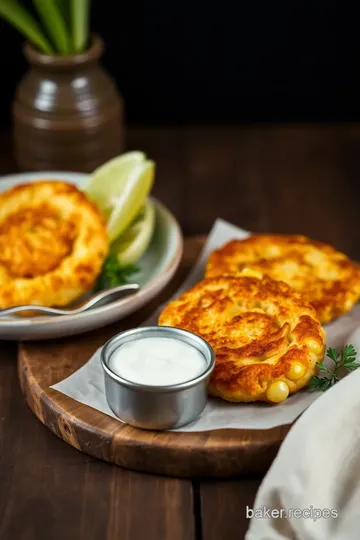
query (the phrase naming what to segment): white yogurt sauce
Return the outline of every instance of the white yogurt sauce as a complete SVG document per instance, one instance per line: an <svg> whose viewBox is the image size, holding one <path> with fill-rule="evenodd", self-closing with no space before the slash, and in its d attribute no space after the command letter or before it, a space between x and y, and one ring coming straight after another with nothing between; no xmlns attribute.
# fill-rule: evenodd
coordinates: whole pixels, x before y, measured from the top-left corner
<svg viewBox="0 0 360 540"><path fill-rule="evenodd" d="M113 352L109 361L109 367L114 373L127 380L139 384L155 386L163 386L179 384L193 379L202 374L206 369L206 360L200 351L190 344L173 338L163 337L140 338L123 344Z"/></svg>

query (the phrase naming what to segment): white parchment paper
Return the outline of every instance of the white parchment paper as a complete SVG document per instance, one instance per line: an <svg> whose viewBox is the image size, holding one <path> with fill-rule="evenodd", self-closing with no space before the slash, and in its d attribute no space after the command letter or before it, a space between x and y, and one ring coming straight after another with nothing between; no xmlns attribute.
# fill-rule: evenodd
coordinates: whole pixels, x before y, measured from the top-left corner
<svg viewBox="0 0 360 540"><path fill-rule="evenodd" d="M230 428L255 429L268 429L293 422L320 394L308 391L306 389L290 397L283 403L276 405L271 405L259 403L251 404L232 404L216 398L209 398L207 406L200 417L194 422L175 431L201 431ZM115 418L107 403L104 388L104 378L100 362L100 350L98 350L83 367L66 379L51 387L78 401L101 411ZM174 296L175 297L189 288L202 278L206 260L211 251L219 247L232 238L245 238L251 233L218 219L215 223L204 247L195 266L181 287ZM360 326L360 303L350 313L338 319L325 327L327 339L327 346L342 347ZM156 325L158 316L162 309L161 307L142 325ZM359 331L355 334L360 338Z"/></svg>

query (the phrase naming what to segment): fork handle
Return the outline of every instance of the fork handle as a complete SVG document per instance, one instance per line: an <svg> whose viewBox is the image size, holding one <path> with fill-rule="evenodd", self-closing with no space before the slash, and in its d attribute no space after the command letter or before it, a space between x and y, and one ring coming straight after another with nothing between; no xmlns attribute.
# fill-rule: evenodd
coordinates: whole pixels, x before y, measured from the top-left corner
<svg viewBox="0 0 360 540"><path fill-rule="evenodd" d="M50 315L64 315L72 312L71 311L63 310L49 307L34 305L23 305L19 306L15 306L8 308L0 309L0 316L4 316L13 314L25 311L35 311L40 313L44 313Z"/></svg>

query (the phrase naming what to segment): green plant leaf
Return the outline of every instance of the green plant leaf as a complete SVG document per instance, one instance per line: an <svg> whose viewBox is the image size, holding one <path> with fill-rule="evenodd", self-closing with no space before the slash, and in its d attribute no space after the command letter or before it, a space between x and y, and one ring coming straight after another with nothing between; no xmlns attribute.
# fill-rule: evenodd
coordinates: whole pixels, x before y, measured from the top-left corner
<svg viewBox="0 0 360 540"><path fill-rule="evenodd" d="M342 367L352 371L353 370L357 369L359 366L359 364L355 361L351 361L353 362L348 362L344 363Z"/></svg>
<svg viewBox="0 0 360 540"><path fill-rule="evenodd" d="M63 18L69 34L69 38L71 39L70 34L71 30L70 29L70 0L55 0L59 10Z"/></svg>
<svg viewBox="0 0 360 540"><path fill-rule="evenodd" d="M309 386L311 390L315 390L324 391L328 389L331 385L331 380L330 378L326 378L315 376L314 376L310 379L309 384Z"/></svg>
<svg viewBox="0 0 360 540"><path fill-rule="evenodd" d="M326 351L326 355L335 362L337 361L340 355L340 353L334 348L330 348Z"/></svg>
<svg viewBox="0 0 360 540"><path fill-rule="evenodd" d="M349 344L344 346L342 354L345 357L356 357L357 355L356 351L353 345Z"/></svg>
<svg viewBox="0 0 360 540"><path fill-rule="evenodd" d="M40 18L50 37L58 53L65 54L71 53L71 45L70 36L65 24L65 22L56 0L33 0L34 5L36 8Z"/></svg>
<svg viewBox="0 0 360 540"><path fill-rule="evenodd" d="M126 284L131 276L139 271L138 267L134 265L129 265L125 267L120 266L117 258L117 254L111 251L104 262L101 273L97 280L95 287L95 290L98 291L114 287L118 286L116 285Z"/></svg>
<svg viewBox="0 0 360 540"><path fill-rule="evenodd" d="M89 24L90 4L90 0L70 0L71 4L71 19L72 39L74 48L76 52L81 52L87 47L89 36Z"/></svg>
<svg viewBox="0 0 360 540"><path fill-rule="evenodd" d="M24 35L30 42L36 46L43 52L51 55L54 51L50 43L45 36L36 20L31 15L17 0L0 0L0 15Z"/></svg>
<svg viewBox="0 0 360 540"><path fill-rule="evenodd" d="M321 375L313 376L308 383L311 390L318 390L325 391L341 379L339 373L343 367L349 371L353 371L360 366L357 360L357 353L353 345L349 344L344 346L341 352L333 348L329 348L326 353L329 358L334 361L334 366L331 371L322 361L317 363L320 372L325 370L326 374L322 376Z"/></svg>
<svg viewBox="0 0 360 540"><path fill-rule="evenodd" d="M322 362L317 362L317 364L316 364L321 372L322 371L330 372L330 371L326 365Z"/></svg>

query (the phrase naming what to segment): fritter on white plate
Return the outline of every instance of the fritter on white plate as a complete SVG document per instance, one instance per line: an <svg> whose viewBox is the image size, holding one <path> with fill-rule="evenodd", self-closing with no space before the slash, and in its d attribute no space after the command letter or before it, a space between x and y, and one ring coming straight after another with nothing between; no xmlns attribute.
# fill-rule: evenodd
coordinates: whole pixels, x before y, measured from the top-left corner
<svg viewBox="0 0 360 540"><path fill-rule="evenodd" d="M75 185L61 181L39 181L18 186L0 194L0 309L23 304L37 304L47 306L64 306L90 290L99 274L109 246L105 222L100 212Z"/></svg>

